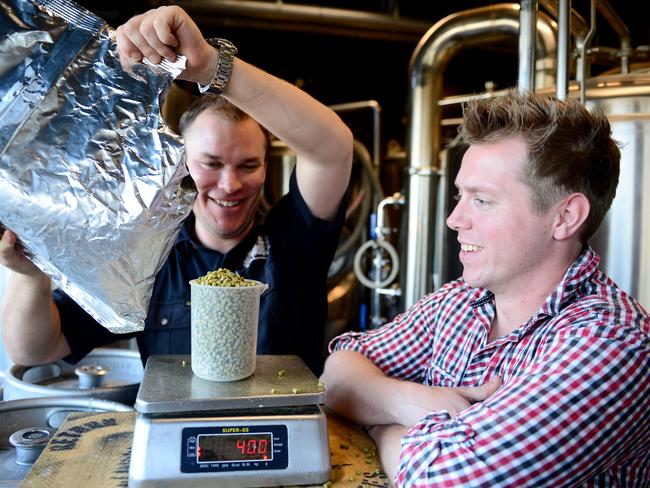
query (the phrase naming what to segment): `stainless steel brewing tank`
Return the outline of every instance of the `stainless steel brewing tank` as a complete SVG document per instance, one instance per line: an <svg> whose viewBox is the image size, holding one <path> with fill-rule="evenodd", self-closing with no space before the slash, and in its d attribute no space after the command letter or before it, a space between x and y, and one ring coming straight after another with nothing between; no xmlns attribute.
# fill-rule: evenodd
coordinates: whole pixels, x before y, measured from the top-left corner
<svg viewBox="0 0 650 488"><path fill-rule="evenodd" d="M600 268L616 282L619 287L637 299L646 309L650 308L650 72L637 71L630 74L595 77L586 81L586 105L591 108L600 107L605 113L612 126L613 136L621 145L621 171L616 196L601 226L589 242L602 258ZM433 273L439 272L443 283L457 278L462 272L462 266L458 259L458 246L455 233L445 226L445 221L454 205L450 198L436 202L435 218L436 224L443 234L440 244L431 253L437 253L441 262L440 268L432 269ZM441 158L443 168L439 192L450 197L453 191L451 187L461 164L458 147L448 147ZM452 106L466 101L472 96L455 96L442 100L441 104ZM554 87L536 92L554 95ZM576 85L571 87L570 96L579 96ZM491 94L496 97L507 95L508 89Z"/></svg>
<svg viewBox="0 0 650 488"><path fill-rule="evenodd" d="M600 229L591 240L592 247L602 256L601 268L623 289L639 300L645 309L650 309L650 73L637 72L626 75L604 76L588 80L586 95L588 107L601 107L611 123L614 138L621 143L621 172L615 199Z"/></svg>

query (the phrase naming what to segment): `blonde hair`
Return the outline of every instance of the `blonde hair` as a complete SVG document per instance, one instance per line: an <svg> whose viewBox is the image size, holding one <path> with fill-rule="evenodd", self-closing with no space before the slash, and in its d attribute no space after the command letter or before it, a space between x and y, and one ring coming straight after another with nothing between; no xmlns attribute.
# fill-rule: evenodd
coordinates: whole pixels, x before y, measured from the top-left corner
<svg viewBox="0 0 650 488"><path fill-rule="evenodd" d="M530 94L517 94L513 92L505 97L469 101L464 108L464 116L459 131L466 144L477 144L496 141L510 137L522 137L528 145L528 158L524 167L523 181L531 188L531 206L535 211L543 213L562 197L577 192L584 194L590 202L590 213L581 230L581 237L584 243L593 235L600 225L615 196L620 170L620 151L617 143L611 137L611 126L601 109L590 111L575 99L559 100L555 97Z"/></svg>

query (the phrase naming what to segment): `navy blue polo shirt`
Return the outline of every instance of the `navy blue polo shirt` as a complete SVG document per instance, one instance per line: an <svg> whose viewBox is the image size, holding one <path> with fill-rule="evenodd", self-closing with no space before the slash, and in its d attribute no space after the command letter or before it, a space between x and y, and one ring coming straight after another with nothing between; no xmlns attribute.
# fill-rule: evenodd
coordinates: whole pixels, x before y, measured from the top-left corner
<svg viewBox="0 0 650 488"><path fill-rule="evenodd" d="M257 354L298 354L316 374L321 374L324 357L324 331L327 314L327 274L339 240L347 199L342 204L333 223L312 216L299 191L294 171L291 177L290 191L259 220L248 235L235 247L226 254L205 248L194 237L194 214L190 215L184 224L166 261L156 277L143 332L121 335L110 333L66 295L58 290L53 293L60 314L63 332L73 352L65 361L76 363L93 348L129 337L135 337L144 363L151 354L190 354L190 288L189 281L221 267L234 271L245 277L268 284L269 289L261 296Z"/></svg>

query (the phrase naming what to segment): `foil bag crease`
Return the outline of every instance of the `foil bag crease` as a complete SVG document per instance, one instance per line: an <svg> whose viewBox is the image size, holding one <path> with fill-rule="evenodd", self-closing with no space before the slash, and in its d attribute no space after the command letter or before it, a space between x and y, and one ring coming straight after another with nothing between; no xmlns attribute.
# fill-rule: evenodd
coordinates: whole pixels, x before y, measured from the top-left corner
<svg viewBox="0 0 650 488"><path fill-rule="evenodd" d="M186 176L182 142L167 126L160 115L160 100L173 79L185 68L182 55L175 63L139 67L131 74L122 69L117 54L114 32L104 21L69 0L3 0L0 4L0 223L17 234L28 257L73 299L112 333L142 331L156 274L161 267L193 202L194 194L183 190L181 183Z"/></svg>

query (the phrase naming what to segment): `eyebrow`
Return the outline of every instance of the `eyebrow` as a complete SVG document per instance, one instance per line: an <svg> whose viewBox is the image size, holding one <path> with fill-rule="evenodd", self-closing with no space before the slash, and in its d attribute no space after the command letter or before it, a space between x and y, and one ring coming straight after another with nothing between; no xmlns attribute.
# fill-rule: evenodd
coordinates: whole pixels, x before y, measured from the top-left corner
<svg viewBox="0 0 650 488"><path fill-rule="evenodd" d="M471 185L463 187L465 191L472 194L486 192L493 193L497 193L501 191L501 190L494 186L490 185ZM456 182L454 182L454 185L458 191L460 188Z"/></svg>
<svg viewBox="0 0 650 488"><path fill-rule="evenodd" d="M223 158L219 155L214 154L205 152L200 152L195 159L202 160L208 160L216 162L223 162ZM239 162L238 164L243 164L255 162L256 163L263 163L263 159L256 157L250 157Z"/></svg>
<svg viewBox="0 0 650 488"><path fill-rule="evenodd" d="M202 152L197 155L197 159L205 159L221 161L222 159L219 155L215 155L210 153Z"/></svg>

